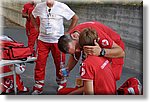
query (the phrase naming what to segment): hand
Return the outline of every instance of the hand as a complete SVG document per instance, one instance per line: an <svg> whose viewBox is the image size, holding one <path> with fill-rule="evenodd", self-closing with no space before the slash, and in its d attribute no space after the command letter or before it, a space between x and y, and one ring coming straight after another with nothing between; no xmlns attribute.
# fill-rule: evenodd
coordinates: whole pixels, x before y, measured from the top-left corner
<svg viewBox="0 0 150 102"><path fill-rule="evenodd" d="M63 77L62 70L60 68L59 73L59 74L62 78Z"/></svg>
<svg viewBox="0 0 150 102"><path fill-rule="evenodd" d="M100 54L101 48L97 42L96 41L95 39L94 42L95 46L85 46L83 47L84 53L86 53L88 55L94 55L99 56Z"/></svg>
<svg viewBox="0 0 150 102"><path fill-rule="evenodd" d="M64 69L60 69L59 72L60 76L63 77L68 77L69 75L69 70L66 68L62 68ZM64 74L63 75L63 73L64 73Z"/></svg>

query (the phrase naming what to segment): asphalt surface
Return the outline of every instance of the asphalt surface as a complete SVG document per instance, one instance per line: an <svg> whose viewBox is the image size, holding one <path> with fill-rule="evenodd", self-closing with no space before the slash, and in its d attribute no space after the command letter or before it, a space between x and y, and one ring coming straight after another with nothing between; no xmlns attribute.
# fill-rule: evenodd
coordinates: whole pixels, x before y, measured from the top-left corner
<svg viewBox="0 0 150 102"><path fill-rule="evenodd" d="M47 61L46 72L45 80L45 84L43 92L42 96L43 95L55 95L57 94L57 90L58 86L55 80L56 78L55 72L55 68L52 56L51 57L51 53L50 53ZM26 34L25 29L24 27L21 27L13 23L6 19L3 20L4 25L2 27L2 34L7 35L11 37L17 41L22 42L27 46L27 38ZM33 86L34 84L34 71L35 63L29 64L31 63L27 63L26 66L26 70L22 75L21 73L21 77L24 83L24 86L28 87L30 90L29 92L23 93L17 93L20 95L31 95ZM143 84L143 73L138 73L131 69L123 68L123 72L120 80L118 81L117 82L117 87L119 87L125 81L129 78L131 77L135 77L138 78ZM69 79L68 77L67 87L74 87L75 85L75 79L78 74L79 76L79 62L75 67L70 74ZM66 55L67 58L66 63L68 59L68 57L70 55ZM10 93L10 95L14 94L15 93Z"/></svg>

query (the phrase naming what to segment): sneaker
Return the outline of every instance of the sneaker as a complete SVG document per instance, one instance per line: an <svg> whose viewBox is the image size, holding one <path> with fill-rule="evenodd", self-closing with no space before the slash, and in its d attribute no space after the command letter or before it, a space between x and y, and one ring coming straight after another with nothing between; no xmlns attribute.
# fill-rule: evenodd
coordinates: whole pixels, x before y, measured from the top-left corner
<svg viewBox="0 0 150 102"><path fill-rule="evenodd" d="M141 95L142 93L142 86L140 82L137 78L129 78L126 82L125 80L125 84L124 82L123 84L117 91L119 95Z"/></svg>
<svg viewBox="0 0 150 102"><path fill-rule="evenodd" d="M34 90L32 93L32 95L39 95L43 93L43 92L38 90Z"/></svg>
<svg viewBox="0 0 150 102"><path fill-rule="evenodd" d="M61 89L66 87L67 85L67 83L62 83L64 84L59 84L58 89L58 91Z"/></svg>
<svg viewBox="0 0 150 102"><path fill-rule="evenodd" d="M29 92L29 88L25 87L24 86L23 92Z"/></svg>
<svg viewBox="0 0 150 102"><path fill-rule="evenodd" d="M33 86L33 90L32 95L38 95L43 93L44 80L40 80L42 81L35 81L35 85Z"/></svg>
<svg viewBox="0 0 150 102"><path fill-rule="evenodd" d="M29 88L25 87L24 86L22 90L19 90L19 92L29 92Z"/></svg>

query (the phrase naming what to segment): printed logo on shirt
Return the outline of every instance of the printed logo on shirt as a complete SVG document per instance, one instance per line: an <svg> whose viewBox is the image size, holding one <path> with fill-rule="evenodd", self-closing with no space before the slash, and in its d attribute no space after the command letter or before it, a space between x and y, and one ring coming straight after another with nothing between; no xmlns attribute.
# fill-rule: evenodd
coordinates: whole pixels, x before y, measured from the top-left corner
<svg viewBox="0 0 150 102"><path fill-rule="evenodd" d="M101 69L104 69L109 62L107 59L101 66Z"/></svg>
<svg viewBox="0 0 150 102"><path fill-rule="evenodd" d="M85 75L85 70L82 66L81 71L81 76Z"/></svg>
<svg viewBox="0 0 150 102"><path fill-rule="evenodd" d="M48 16L47 14L48 18L52 19L57 18L57 19L61 17L56 16L58 15L52 14L48 14Z"/></svg>
<svg viewBox="0 0 150 102"><path fill-rule="evenodd" d="M108 40L107 39L103 39L105 40L102 40L102 45L104 46L108 46L109 44Z"/></svg>
<svg viewBox="0 0 150 102"><path fill-rule="evenodd" d="M84 67L86 65L83 63L81 63L81 67Z"/></svg>
<svg viewBox="0 0 150 102"><path fill-rule="evenodd" d="M85 68L84 70L85 64L83 63L81 63L81 75L82 77L85 73Z"/></svg>

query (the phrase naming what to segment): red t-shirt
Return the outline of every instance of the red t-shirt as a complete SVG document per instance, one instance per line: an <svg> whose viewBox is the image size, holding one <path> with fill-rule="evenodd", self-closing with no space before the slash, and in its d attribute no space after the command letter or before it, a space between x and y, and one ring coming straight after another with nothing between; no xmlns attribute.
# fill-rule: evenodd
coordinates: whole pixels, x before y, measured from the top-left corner
<svg viewBox="0 0 150 102"><path fill-rule="evenodd" d="M85 28L90 28L96 30L97 33L99 38L100 38L99 42L98 42L101 48L112 48L113 42L115 42L117 44L124 50L124 44L121 39L119 34L114 31L110 28L106 26L105 25L100 23L101 22L92 21L90 22L88 22L82 23L78 25L68 32L70 33L70 34L76 31L80 32L78 33L82 32ZM120 64L118 65L123 64L124 64L123 58L112 58L114 59L109 59L109 61L110 61L114 64Z"/></svg>
<svg viewBox="0 0 150 102"><path fill-rule="evenodd" d="M30 3L25 3L27 4L24 4L22 11L22 13L27 13L28 15L28 12L29 8L34 6L34 5ZM28 26L30 22L29 23L29 18L27 18L26 22L26 26Z"/></svg>
<svg viewBox="0 0 150 102"><path fill-rule="evenodd" d="M30 7L28 11L28 15L30 15L32 12L34 8L35 7ZM38 16L36 19L37 26L38 25L39 27L40 23L40 20ZM34 25L32 23L30 18L29 17L30 27L30 28L34 28Z"/></svg>
<svg viewBox="0 0 150 102"><path fill-rule="evenodd" d="M80 70L81 78L84 80L93 80L94 94L99 95L112 95L116 94L116 81L112 71L111 66L109 62L106 58L94 56L88 56L83 62Z"/></svg>

